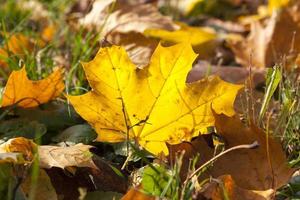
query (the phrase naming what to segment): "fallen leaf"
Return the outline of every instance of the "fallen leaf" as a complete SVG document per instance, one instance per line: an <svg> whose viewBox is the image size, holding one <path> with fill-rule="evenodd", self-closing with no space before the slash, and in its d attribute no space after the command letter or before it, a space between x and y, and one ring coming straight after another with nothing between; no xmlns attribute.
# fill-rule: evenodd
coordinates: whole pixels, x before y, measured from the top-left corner
<svg viewBox="0 0 300 200"><path fill-rule="evenodd" d="M165 6L174 10L176 10L172 12L178 12L182 15L186 17L199 16L210 16L218 18L227 19L231 19L236 17L244 13L246 13L250 10L255 10L259 0L246 1L236 0L221 0L217 1L199 0L170 0L165 2ZM242 8L243 9L237 9Z"/></svg>
<svg viewBox="0 0 300 200"><path fill-rule="evenodd" d="M155 200L156 198L143 193L137 189L133 188L131 189L123 196L121 200Z"/></svg>
<svg viewBox="0 0 300 200"><path fill-rule="evenodd" d="M182 1L170 0L170 1L166 3L167 2L161 1L161 4L168 4L165 6L170 6L172 8L177 10L181 13L186 16L192 11L196 4L197 4L204 1L205 0L186 0Z"/></svg>
<svg viewBox="0 0 300 200"><path fill-rule="evenodd" d="M25 66L21 70L17 71L13 71L10 75L4 90L2 102L2 107L9 106L15 104L21 107L27 108L31 107L35 107L41 104L45 103L61 94L64 88L63 78L62 73L63 72L61 68L57 69L50 75L46 78L42 80L36 81L29 80L27 76Z"/></svg>
<svg viewBox="0 0 300 200"><path fill-rule="evenodd" d="M31 20L38 22L46 23L50 18L51 14L45 7L42 2L40 2L36 0L18 0L17 6L22 10L31 12L30 13L30 16L29 14Z"/></svg>
<svg viewBox="0 0 300 200"><path fill-rule="evenodd" d="M35 183L36 184L32 184L32 176L27 176L23 181L20 187L22 192L23 193L25 197L31 197L31 199L36 200L57 200L58 198L55 190L48 175L47 174L43 169L38 170L37 179ZM34 199L33 197L31 193L30 193L32 189L35 191L34 194Z"/></svg>
<svg viewBox="0 0 300 200"><path fill-rule="evenodd" d="M210 75L216 75L220 76L221 79L228 82L238 84L243 84L248 79L250 74L249 69L240 67L228 66L216 66L204 61L198 61L198 63L193 66L193 68L189 73L187 79L187 83L192 82L203 79L204 78ZM262 69L257 69L255 68L251 70L252 79L254 87L262 84L265 82L265 78L266 70Z"/></svg>
<svg viewBox="0 0 300 200"><path fill-rule="evenodd" d="M107 191L109 192L98 191L94 191L96 192L87 192L85 198L84 196L84 200L99 200L100 195L102 199L115 200L120 200L122 198L123 194L115 192Z"/></svg>
<svg viewBox="0 0 300 200"><path fill-rule="evenodd" d="M97 135L90 125L86 124L77 124L66 129L62 132L55 136L52 140L58 143L63 142L71 142L76 144L77 143L82 143L86 144L90 143L96 139Z"/></svg>
<svg viewBox="0 0 300 200"><path fill-rule="evenodd" d="M4 34L7 35L4 37L8 38L8 43L7 41L6 47L4 45L4 49L13 53L14 54L20 55L24 55L26 52L27 51L32 51L34 47L34 43L27 37L20 33L19 33L9 36L8 34ZM7 47L7 49L5 48Z"/></svg>
<svg viewBox="0 0 300 200"><path fill-rule="evenodd" d="M118 3L111 0L98 0L93 3L93 7L91 11L83 18L78 21L83 26L89 28L95 28L98 30L100 30L102 35L105 36L112 32L117 32L124 33L133 31L141 33L145 30L151 28L159 28L169 30L174 30L179 27L168 17L161 14L156 7L150 4L138 4L134 5L134 10L131 4L123 2ZM115 6L114 11L111 11L113 6Z"/></svg>
<svg viewBox="0 0 300 200"><path fill-rule="evenodd" d="M80 143L73 146L66 147L52 146L45 145L39 146L30 140L22 137L18 137L9 140L6 142L0 145L0 153L22 153L26 161L31 162L34 158L36 153L38 153L39 159L39 166L46 169L54 167L62 168L63 169L67 167L87 167L95 169L98 169L94 163L92 159L92 153L88 150L93 146L85 145Z"/></svg>
<svg viewBox="0 0 300 200"><path fill-rule="evenodd" d="M44 106L43 107L25 108L18 107L14 109L14 114L19 117L20 120L25 120L36 121L46 126L47 130L47 131L54 132L60 131L66 128L67 127L82 123L84 122L82 118L75 112L75 110L66 103L58 101L53 101L42 105Z"/></svg>
<svg viewBox="0 0 300 200"><path fill-rule="evenodd" d="M273 199L274 194L274 190L270 189L265 191L259 191L249 190L242 188L237 185L230 175L224 175L216 179L213 180L205 186L204 187L202 192L201 193L205 198L213 200L233 199L236 200L269 200Z"/></svg>
<svg viewBox="0 0 300 200"><path fill-rule="evenodd" d="M44 124L42 124L36 121L31 121L27 119L25 119L15 118L17 119L3 120L0 123L0 138L5 140L17 137L25 137L29 139L40 139L47 131L47 129Z"/></svg>
<svg viewBox="0 0 300 200"><path fill-rule="evenodd" d="M19 137L8 140L7 142L1 144L0 147L0 153L22 153L25 160L29 162L30 162L33 160L35 152L37 151L37 145L33 142L32 141L22 137Z"/></svg>
<svg viewBox="0 0 300 200"><path fill-rule="evenodd" d="M190 43L193 47L194 51L199 54L200 58L205 58L210 56L213 55L213 54L218 42L217 41L218 37L216 33L213 29L206 27L192 27L182 23L179 23L180 27L180 29L172 31L171 31L164 29L146 29L144 32L145 35L149 37L157 38L162 40L168 44L186 43Z"/></svg>
<svg viewBox="0 0 300 200"><path fill-rule="evenodd" d="M250 64L256 67L272 67L276 63L280 62L280 61L285 55L288 60L291 59L295 60L297 56L300 52L300 34L294 34L300 32L300 18L296 16L299 14L300 5L294 5L294 6L282 8L281 12L274 12L271 17L267 20L266 25L260 21L255 21L251 23L251 29L250 33L247 38L241 40L233 41L229 41L230 46L236 56L236 61L244 66L249 66Z"/></svg>
<svg viewBox="0 0 300 200"><path fill-rule="evenodd" d="M41 37L44 42L48 42L47 43L52 41L57 31L57 27L56 26L52 24L53 25L49 25L44 28L43 29L41 32Z"/></svg>
<svg viewBox="0 0 300 200"><path fill-rule="evenodd" d="M78 167L88 167L92 168L97 169L97 167L94 163L92 159L92 152L91 154L89 150L92 146L86 145L80 143L73 146L66 147L50 146L46 145L40 146L38 147L39 161L39 166L42 168L49 168L56 167L64 169L64 168L73 166Z"/></svg>
<svg viewBox="0 0 300 200"><path fill-rule="evenodd" d="M5 67L8 65L7 62L10 57L10 54L16 55L20 57L22 57L28 52L32 52L35 45L29 38L20 33L10 35L7 33L2 33L1 35L8 39L7 40L7 41L0 50L0 66Z"/></svg>
<svg viewBox="0 0 300 200"><path fill-rule="evenodd" d="M225 142L225 148L227 149L239 145L246 144L250 144L256 141L259 143L259 147L255 149L244 149L233 151L224 155L217 159L209 169L205 172L201 178L204 178L204 174L207 176L217 177L228 174L232 176L238 186L250 190L260 190L277 189L288 181L294 170L288 167L286 157L280 143L270 135L266 139L266 134L264 131L253 125L247 127L239 120L237 116L233 117L227 117L224 115L216 115L216 124L217 132ZM214 157L215 151L213 147L209 147L208 143L203 136L200 136L190 144L180 145L171 147L172 157L175 158L175 153L181 149L183 149L187 152L185 155L185 166L183 166L183 175L185 175L188 165L188 160L195 154L200 153L200 158L199 166Z"/></svg>
<svg viewBox="0 0 300 200"><path fill-rule="evenodd" d="M72 176L68 175L65 171L59 168L55 168L47 169L46 170L52 181L53 186L55 187L56 191L59 196L64 196L65 199L78 199L79 193L78 188L87 188L88 191L112 191L122 193L126 193L129 184L127 179L120 175L116 173L110 165L102 159L96 156L92 158L98 169L90 168L82 167L84 168L78 168ZM68 187L64 186L68 185Z"/></svg>
<svg viewBox="0 0 300 200"><path fill-rule="evenodd" d="M143 67L149 64L149 63L151 56L159 42L155 39L145 37L143 34L135 32L123 33L115 32L113 32L106 37L107 41L114 45L123 46L128 54L128 55L134 64L135 64L139 67Z"/></svg>
<svg viewBox="0 0 300 200"><path fill-rule="evenodd" d="M221 136L225 138L227 148L242 144L249 144L257 140L259 144L259 148L251 150L241 150L230 153L221 158L214 164L220 169L216 169L216 175L222 173L222 167L225 167L224 171L226 170L232 176L239 186L246 188L257 190L266 190L270 188L277 189L288 181L294 170L288 167L286 157L280 143L270 135L266 136L265 132L252 124L250 127L245 127L238 118L229 118L223 115L219 115L216 119L216 127ZM269 158L267 157L269 152Z"/></svg>
<svg viewBox="0 0 300 200"><path fill-rule="evenodd" d="M253 23L253 22L257 22L262 21L267 18L271 16L275 13L273 12L281 12L279 11L289 5L289 0L269 0L268 3L268 5L262 5L258 6L257 10L257 14L253 15L248 15L239 17L239 22L242 24L247 26Z"/></svg>
<svg viewBox="0 0 300 200"><path fill-rule="evenodd" d="M241 24L236 22L230 21L225 21L220 19L214 18L208 18L204 23L203 25L209 27L215 27L216 30L218 30L218 32L223 32L223 31L227 33L236 33L243 34L246 32L246 28Z"/></svg>
<svg viewBox="0 0 300 200"><path fill-rule="evenodd" d="M81 0L79 1L75 1L69 9L69 10L67 14L68 18L72 18L76 16L82 17L88 13L91 9L94 2L94 0ZM113 1L108 0L106 2L110 3Z"/></svg>
<svg viewBox="0 0 300 200"><path fill-rule="evenodd" d="M243 86L230 84L223 81L219 78L213 76L197 82L186 84L186 76L196 56L189 44L184 43L168 47L158 46L152 56L149 66L140 70L134 66L129 59L124 48L116 46L108 48L101 48L95 58L91 62L82 64L92 89L92 91L80 96L66 96L79 114L94 127L98 135L97 141L114 142L120 142L128 139L132 139L138 144L150 152L156 155L162 152L167 155L168 151L165 142L172 143L179 143L197 136L200 132L205 133L208 126L214 126L214 117L212 111L212 107L218 113L223 113L229 116L234 115L233 103L238 90Z"/></svg>
<svg viewBox="0 0 300 200"><path fill-rule="evenodd" d="M2 67L6 67L7 65L8 54L5 50L0 48L0 66Z"/></svg>
<svg viewBox="0 0 300 200"><path fill-rule="evenodd" d="M268 3L268 9L271 14L274 10L277 10L284 7L285 6L287 6L290 1L288 0L269 0Z"/></svg>
<svg viewBox="0 0 300 200"><path fill-rule="evenodd" d="M24 158L23 158L22 154L18 153L1 153L0 151L0 166L3 163L20 163L24 162Z"/></svg>
<svg viewBox="0 0 300 200"><path fill-rule="evenodd" d="M53 101L42 105L44 106L43 107L25 108L18 107L14 109L14 114L19 117L19 119L34 121L36 121L46 126L47 130L53 132L59 131L64 129L67 127L75 125L81 123L85 122L84 121L75 111L72 106L71 108L67 103L58 101Z"/></svg>

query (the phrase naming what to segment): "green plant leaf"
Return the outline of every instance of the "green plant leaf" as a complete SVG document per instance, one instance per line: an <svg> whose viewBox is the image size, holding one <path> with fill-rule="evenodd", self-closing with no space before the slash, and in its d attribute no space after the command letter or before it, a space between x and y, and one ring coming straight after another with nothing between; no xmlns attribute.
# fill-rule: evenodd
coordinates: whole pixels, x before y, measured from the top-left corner
<svg viewBox="0 0 300 200"><path fill-rule="evenodd" d="M163 197L162 194L165 196L169 197L173 197L174 193L174 191L176 188L176 184L175 180L171 174L171 171L165 168L164 166L160 165L153 165L145 168L143 173L142 182L142 187L145 192L154 196L158 196Z"/></svg>
<svg viewBox="0 0 300 200"><path fill-rule="evenodd" d="M97 136L97 133L92 129L90 125L86 124L81 124L73 126L72 126L66 129L62 132L56 136L52 139L53 141L58 143L61 142L67 142L65 141L76 143L81 143L88 144L95 140Z"/></svg>
<svg viewBox="0 0 300 200"><path fill-rule="evenodd" d="M279 66L275 66L273 69L269 69L267 75L266 86L266 90L263 101L261 109L259 115L259 121L261 121L262 120L267 109L269 103L275 91L281 80L282 76L281 71L280 73L280 68Z"/></svg>
<svg viewBox="0 0 300 200"><path fill-rule="evenodd" d="M17 137L25 137L29 139L37 139L42 137L47 131L47 130L46 126L36 121L31 121L27 119L10 119L12 120L8 120L0 122L0 132L1 138L5 139L5 140Z"/></svg>

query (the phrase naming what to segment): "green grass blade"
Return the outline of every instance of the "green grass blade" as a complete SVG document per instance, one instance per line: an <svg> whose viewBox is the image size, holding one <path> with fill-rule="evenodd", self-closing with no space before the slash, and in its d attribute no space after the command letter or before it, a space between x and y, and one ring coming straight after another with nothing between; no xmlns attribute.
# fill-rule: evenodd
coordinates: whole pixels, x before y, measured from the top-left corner
<svg viewBox="0 0 300 200"><path fill-rule="evenodd" d="M279 66L275 66L273 69L269 69L267 75L266 87L266 91L264 97L261 109L259 115L259 122L261 122L266 112L268 106L271 99L282 78L282 75Z"/></svg>

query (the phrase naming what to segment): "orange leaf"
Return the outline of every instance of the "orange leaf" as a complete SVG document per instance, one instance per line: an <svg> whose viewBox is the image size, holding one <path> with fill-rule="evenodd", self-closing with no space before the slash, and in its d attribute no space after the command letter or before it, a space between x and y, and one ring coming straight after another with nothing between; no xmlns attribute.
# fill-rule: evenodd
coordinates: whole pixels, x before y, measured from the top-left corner
<svg viewBox="0 0 300 200"><path fill-rule="evenodd" d="M34 47L35 44L27 37L22 34L18 33L10 36L9 35L8 33L0 33L0 34L4 36L8 39L6 44L4 44L3 48L0 49L0 66L5 67L7 66L7 60L9 57L9 53L19 56L23 56L27 53L25 52L29 52L33 51Z"/></svg>
<svg viewBox="0 0 300 200"><path fill-rule="evenodd" d="M26 108L38 106L40 104L45 103L54 98L58 96L63 91L64 87L62 72L62 69L60 68L55 71L50 75L46 78L42 80L36 81L29 80L27 76L25 66L21 70L12 72L8 80L4 90L3 98L2 103L2 107L9 106L18 102L18 106Z"/></svg>
<svg viewBox="0 0 300 200"><path fill-rule="evenodd" d="M8 54L7 53L4 49L0 49L0 66L5 67L7 66L6 59L8 58Z"/></svg>
<svg viewBox="0 0 300 200"><path fill-rule="evenodd" d="M150 196L139 191L138 189L133 188L131 189L123 196L121 200L154 200L155 198L156 197Z"/></svg>
<svg viewBox="0 0 300 200"><path fill-rule="evenodd" d="M54 37L56 33L57 29L57 27L53 25L50 25L46 27L42 30L41 35L42 39L46 42L50 42Z"/></svg>
<svg viewBox="0 0 300 200"><path fill-rule="evenodd" d="M226 199L226 195L228 199L243 200L268 200L272 199L274 191L273 189L266 190L262 191L249 190L242 188L238 186L230 175L223 175L213 181L209 183L202 193L205 198L215 200L221 200Z"/></svg>
<svg viewBox="0 0 300 200"><path fill-rule="evenodd" d="M21 55L26 53L26 51L32 51L34 46L33 42L29 41L31 40L25 36L21 34L15 34L10 37L8 42L7 45L8 50L15 54L21 54Z"/></svg>

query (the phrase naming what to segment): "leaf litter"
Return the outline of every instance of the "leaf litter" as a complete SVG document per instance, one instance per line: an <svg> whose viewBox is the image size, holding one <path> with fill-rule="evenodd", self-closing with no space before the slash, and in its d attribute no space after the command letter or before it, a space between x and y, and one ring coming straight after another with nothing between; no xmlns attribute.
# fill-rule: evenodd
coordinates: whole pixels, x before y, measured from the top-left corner
<svg viewBox="0 0 300 200"><path fill-rule="evenodd" d="M282 101L291 113L299 101L296 97L292 103L288 103L294 91L284 91L284 95L280 94L289 74L298 74L299 55L297 41L299 3L295 1L270 1L266 4L255 2L226 1L222 2L190 1L177 3L162 1L108 1L100 0L69 3L53 9L57 5L33 0L20 2L19 6L4 6L0 8L20 12L20 5L29 13L21 20L17 18L13 19L21 28L11 29L10 21L1 33L0 57L2 92L0 124L0 197L7 199L80 199L137 199L274 199L278 190L288 182L295 170L287 165L288 156L282 148L285 138L277 133L275 125L282 127L276 117L282 108L278 104ZM276 85L270 85L270 75L278 72L282 78L276 80ZM55 67L56 58L62 58L67 66ZM275 64L281 67L276 70L267 69ZM72 34L77 35L70 44L68 39ZM21 31L29 27L33 30Z"/></svg>

